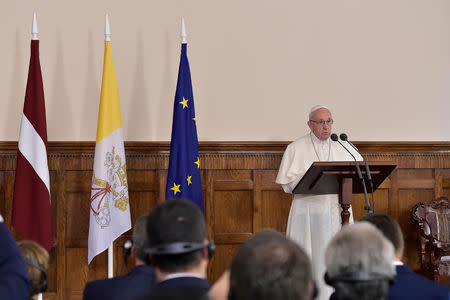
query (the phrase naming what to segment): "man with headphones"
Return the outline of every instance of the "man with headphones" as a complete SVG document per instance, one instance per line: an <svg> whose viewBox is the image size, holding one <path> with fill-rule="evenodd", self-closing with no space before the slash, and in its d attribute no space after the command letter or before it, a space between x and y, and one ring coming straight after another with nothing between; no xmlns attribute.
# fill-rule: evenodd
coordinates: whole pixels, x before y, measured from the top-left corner
<svg viewBox="0 0 450 300"><path fill-rule="evenodd" d="M393 263L396 268L397 275L395 283L389 287L388 300L399 300L403 299L414 300L420 300L424 299L431 300L446 300L450 299L450 289L436 282L430 280L413 272L410 267L402 263L401 259L403 255L404 245L403 234L400 226L396 220L387 215L380 213L372 213L363 217L360 221L365 221L370 223L377 227L383 234L394 246L395 256Z"/></svg>
<svg viewBox="0 0 450 300"><path fill-rule="evenodd" d="M144 215L137 219L134 226L132 241L127 241L124 247L125 254L135 258L135 266L128 274L108 279L99 280L88 282L85 287L83 295L83 300L93 300L104 299L113 300L132 299L137 296L147 292L152 288L156 280L154 269L152 267L145 264L147 253L144 251L148 248L147 231L147 219L148 215Z"/></svg>
<svg viewBox="0 0 450 300"><path fill-rule="evenodd" d="M325 278L325 282L329 285L335 288L335 293L331 299L346 300L375 300L386 299L388 293L389 285L395 281L396 272L392 262L394 258L394 249L392 245L375 226L366 222L358 222L358 223L344 226L342 230L336 234L330 242L327 248L325 258L326 269Z"/></svg>
<svg viewBox="0 0 450 300"><path fill-rule="evenodd" d="M158 282L149 293L137 299L198 299L207 293L210 288L210 284L206 278L207 266L215 250L214 244L208 240L208 233L203 214L193 202L181 199L170 199L158 206L149 214L147 228L149 246L147 250L148 261L155 269Z"/></svg>
<svg viewBox="0 0 450 300"><path fill-rule="evenodd" d="M29 295L29 274L19 249L14 239L3 222L2 216L0 214L0 290L0 299L27 299Z"/></svg>

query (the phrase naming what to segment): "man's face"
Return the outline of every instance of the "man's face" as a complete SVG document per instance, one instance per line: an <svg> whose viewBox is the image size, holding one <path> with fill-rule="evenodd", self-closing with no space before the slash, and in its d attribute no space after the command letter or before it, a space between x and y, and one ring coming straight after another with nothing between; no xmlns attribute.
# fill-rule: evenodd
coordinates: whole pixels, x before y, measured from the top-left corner
<svg viewBox="0 0 450 300"><path fill-rule="evenodd" d="M324 108L320 108L312 113L311 118L307 123L312 132L316 135L315 136L321 140L325 140L329 138L331 134L331 131L333 122L330 111L329 110Z"/></svg>

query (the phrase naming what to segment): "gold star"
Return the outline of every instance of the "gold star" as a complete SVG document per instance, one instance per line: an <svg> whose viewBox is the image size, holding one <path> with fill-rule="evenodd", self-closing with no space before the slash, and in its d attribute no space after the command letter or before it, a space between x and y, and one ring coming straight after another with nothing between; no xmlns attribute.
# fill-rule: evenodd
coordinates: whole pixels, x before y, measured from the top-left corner
<svg viewBox="0 0 450 300"><path fill-rule="evenodd" d="M196 121L196 118L194 116L193 120Z"/></svg>
<svg viewBox="0 0 450 300"><path fill-rule="evenodd" d="M193 163L197 164L198 168L200 168L200 164L199 157L196 162Z"/></svg>
<svg viewBox="0 0 450 300"><path fill-rule="evenodd" d="M188 107L187 103L189 100L184 98L183 96L183 101L179 102L179 103L183 105L183 109L187 107Z"/></svg>
<svg viewBox="0 0 450 300"><path fill-rule="evenodd" d="M188 184L188 185L192 184L191 179L192 176L188 176L186 180L187 180Z"/></svg>
<svg viewBox="0 0 450 300"><path fill-rule="evenodd" d="M177 192L180 192L181 193L180 189L180 185L181 184L177 185L176 184L174 181L174 186L170 189L174 191L174 195L176 195Z"/></svg>

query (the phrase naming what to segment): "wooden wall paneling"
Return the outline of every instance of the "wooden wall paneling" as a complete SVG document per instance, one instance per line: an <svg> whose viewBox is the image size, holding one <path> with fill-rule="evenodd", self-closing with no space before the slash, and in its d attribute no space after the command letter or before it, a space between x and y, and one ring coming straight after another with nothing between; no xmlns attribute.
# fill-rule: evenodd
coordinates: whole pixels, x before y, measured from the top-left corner
<svg viewBox="0 0 450 300"><path fill-rule="evenodd" d="M158 191L151 191L143 192L145 191L136 192L138 191L129 190L130 208L132 224L134 224L136 220L141 216L149 213L157 204L159 198L158 195ZM130 236L132 234L130 231Z"/></svg>
<svg viewBox="0 0 450 300"><path fill-rule="evenodd" d="M115 241L114 241L113 245L114 251L113 249L114 261L114 276L118 276L124 274L128 274L135 265L135 260L129 256L125 256L124 248L123 246L125 241L132 238L132 230L131 230L124 234Z"/></svg>
<svg viewBox="0 0 450 300"><path fill-rule="evenodd" d="M216 171L206 170L206 190L205 194L207 195L205 210L208 229L211 238L216 244L216 252L208 267L208 274L211 281L217 280L223 272L228 267L232 257L240 246L250 235L250 233L241 233L247 231L242 228L250 229L251 225L249 220L251 212L250 207L250 203L251 199L242 194L237 194L230 198L236 189L245 194L250 195L249 184L248 179L251 173L247 172L242 173L238 172L231 173L231 178L240 179L244 181L236 180L220 180L227 177L224 170ZM224 230L228 224L232 224L242 216L236 215L235 211L236 204L241 213L248 214L242 218L244 221L231 228L231 230ZM244 199L244 206L240 206L240 199Z"/></svg>
<svg viewBox="0 0 450 300"><path fill-rule="evenodd" d="M217 244L217 251L208 268L208 278L214 282L228 266L236 251L255 232L265 228L273 228L281 232L285 231L292 195L285 193L275 181L280 161L287 142L201 142L199 146L205 214L210 237ZM91 264L87 266L87 246L89 215L89 204L95 142L49 142L49 164L51 176L52 202L56 244L50 253L51 261L49 272L50 282L49 292L45 293L44 299L81 299L84 285L87 281L106 277L107 267L107 256L105 252L96 257ZM381 185L375 193L376 210L387 213L398 220L405 235L405 261L418 271L417 241L416 230L410 216L410 208L417 202L429 202L436 196L439 184L439 176L442 176L442 192L448 196L450 191L448 179L450 175L450 142L427 143L361 142L356 144L366 155L368 161L391 161L397 164L397 168ZM138 216L148 212L156 205L165 200L165 189L169 156L169 142L126 142L126 150L131 212L133 224ZM0 146L0 211L10 229L16 151L18 143L2 142ZM128 270L123 261L123 242L132 235L129 230L114 243L115 275L125 274ZM364 196L354 195L353 213L356 220L364 215Z"/></svg>
<svg viewBox="0 0 450 300"><path fill-rule="evenodd" d="M208 273L208 278L218 278L214 277L218 272L223 271L224 267L224 262L219 258L220 248L221 247L218 243L215 238L214 230L214 203L213 199L214 195L214 188L213 171L209 170L202 170L205 180L202 181L202 186L205 190L204 197L204 205L205 219L208 229L209 239L214 242L216 246L216 250L214 255L208 266L207 275Z"/></svg>
<svg viewBox="0 0 450 300"><path fill-rule="evenodd" d="M222 190L214 192L214 210L215 222L213 231L216 239L221 235L225 234L246 233L252 233L253 226L252 213L252 192L243 190L235 191L226 191Z"/></svg>
<svg viewBox="0 0 450 300"><path fill-rule="evenodd" d="M63 159L65 171L64 177L64 184L63 201L65 218L62 226L65 226L65 245L64 245L66 265L64 278L66 282L64 292L67 299L82 300L82 293L86 282L97 278L94 270L102 270L106 272L103 263L99 263L100 257L95 257L89 266L87 263L87 252L89 225L90 199L92 176L92 171L84 167L81 157L91 160L85 156L73 156L71 160ZM95 264L100 267L94 269Z"/></svg>
<svg viewBox="0 0 450 300"><path fill-rule="evenodd" d="M280 190L275 191L273 190L265 190L262 194L262 208L261 213L262 225L262 229L269 228L276 230L284 234L286 230L288 217L293 196Z"/></svg>
<svg viewBox="0 0 450 300"><path fill-rule="evenodd" d="M435 185L434 190L435 198L438 198L442 196L443 194L443 177L440 169L435 169Z"/></svg>
<svg viewBox="0 0 450 300"><path fill-rule="evenodd" d="M65 285L62 290L63 294L63 299L80 300L82 299L82 292L84 288L84 284L89 280L88 275L88 267L86 263L80 263L84 261L86 262L87 258L85 249L77 248L67 248L65 253L66 257L67 265L67 271L64 276Z"/></svg>
<svg viewBox="0 0 450 300"><path fill-rule="evenodd" d="M393 175L390 175L378 188L373 194L375 205L375 211L387 214L389 214L389 197L391 186L391 182L390 177ZM367 211L364 209L365 205L365 199L363 194L354 194L352 197L352 208L354 216L353 216L355 221L360 220L363 216L367 214ZM368 186L368 197L372 206L373 201L372 194L370 193L370 189Z"/></svg>
<svg viewBox="0 0 450 300"><path fill-rule="evenodd" d="M413 246L417 241L418 234L416 225L412 219L411 210L414 205L419 202L430 202L434 196L433 170L428 168L420 169L414 169L406 168L397 170L398 180L397 184L398 190L399 207L398 214L396 219L402 227L405 243L413 247L405 247L403 260L411 266L415 270L420 269L419 258L417 248ZM430 164L428 163L422 165L427 166ZM419 164L416 160L415 164Z"/></svg>
<svg viewBox="0 0 450 300"><path fill-rule="evenodd" d="M450 170L448 169L435 169L435 185L434 189L435 193L435 197L436 199L440 197L446 197L450 199Z"/></svg>
<svg viewBox="0 0 450 300"><path fill-rule="evenodd" d="M216 280L228 266L235 252L251 235L254 229L254 189L253 172L249 170L219 170L209 173L211 178L208 182L208 190L213 190L211 200L212 215L215 216L211 227L216 244L218 254L211 263L212 280Z"/></svg>
<svg viewBox="0 0 450 300"><path fill-rule="evenodd" d="M404 224L412 224L411 210L414 205L419 202L429 202L433 200L434 189L433 170L431 169L399 169L397 172L398 180L397 185L399 192L399 211L398 220ZM406 230L409 228L403 228Z"/></svg>
<svg viewBox="0 0 450 300"><path fill-rule="evenodd" d="M214 226L213 230L216 238L221 234L248 233L253 233L253 188L252 171L248 170L219 170L214 172L214 192L213 199L214 205Z"/></svg>
<svg viewBox="0 0 450 300"><path fill-rule="evenodd" d="M215 241L215 234L214 227L215 229L214 214L215 209L214 206L214 184L213 171L209 170L204 171L206 179L202 184L205 189L204 207L205 213L205 219L207 224L209 236L211 240Z"/></svg>
<svg viewBox="0 0 450 300"><path fill-rule="evenodd" d="M11 225L12 210L14 189L14 181L15 171L6 170L4 173L5 184L4 189L4 193L5 201L7 202L4 207L6 210L4 213L2 212L5 222L9 227L10 230L13 231Z"/></svg>
<svg viewBox="0 0 450 300"><path fill-rule="evenodd" d="M46 274L47 272L48 282L48 288L46 292L46 299L59 299L57 296L58 272L57 267L58 269L58 257L57 253L58 249L55 247L50 250L49 255L49 264Z"/></svg>
<svg viewBox="0 0 450 300"><path fill-rule="evenodd" d="M11 208L7 206L9 206L11 202L12 201L6 201L5 193L6 187L5 175L5 171L0 171L0 213L2 213L2 216L5 220L6 224L10 223L10 220L9 220L4 212L8 212L11 211Z"/></svg>
<svg viewBox="0 0 450 300"><path fill-rule="evenodd" d="M285 234L289 212L293 196L284 192L280 185L276 184L275 182L278 171L276 168L272 170L261 170L262 198L261 220L262 224L262 228L271 228Z"/></svg>
<svg viewBox="0 0 450 300"><path fill-rule="evenodd" d="M157 170L128 170L127 175L129 186L129 194L130 208L132 220L132 224L134 224L135 220L144 214L148 214L157 204L159 200L160 194L159 187L160 189L158 174ZM130 231L130 236L132 234Z"/></svg>
<svg viewBox="0 0 450 300"><path fill-rule="evenodd" d="M398 218L396 219L399 223L401 225L405 243L405 248L403 257L403 261L409 265L413 270L417 271L421 268L419 260L419 256L418 247L419 243L418 240L419 232L416 224L413 220L411 214L411 210L415 203L422 202L431 202L427 199L433 199L433 191L425 189L420 190L416 189L410 189L408 190L400 190L400 197L403 201L403 206L400 214Z"/></svg>
<svg viewBox="0 0 450 300"><path fill-rule="evenodd" d="M355 222L364 216L367 212L364 208L365 206L365 201L364 194L353 194L352 197L352 206L353 218ZM371 200L371 196L372 195L368 194L369 198L369 200Z"/></svg>
<svg viewBox="0 0 450 300"><path fill-rule="evenodd" d="M391 173L390 177L391 183L391 188L389 189L388 202L388 215L389 215L395 219L398 219L399 211L398 213L399 207L399 203L398 176L398 169L396 169Z"/></svg>
<svg viewBox="0 0 450 300"><path fill-rule="evenodd" d="M375 203L375 211L376 211L387 214L389 213L388 205L389 203L389 188L385 188L383 189L379 189L374 193Z"/></svg>
<svg viewBox="0 0 450 300"><path fill-rule="evenodd" d="M64 298L63 294L67 286L66 279L67 266L66 255L66 229L67 215L65 193L66 185L66 175L64 170L58 170L55 174L56 188L53 192L52 201L52 206L56 206L56 219L53 224L54 230L54 236L55 248L51 250L56 252L56 256L55 260L56 266L54 273L49 272L48 275L53 276L56 281L55 289L56 299L62 299ZM51 287L51 283L49 287Z"/></svg>
<svg viewBox="0 0 450 300"><path fill-rule="evenodd" d="M253 173L253 207L252 214L253 224L253 228L252 233L254 233L258 232L262 230L262 205L263 207L262 198L262 171L260 170L254 170Z"/></svg>
<svg viewBox="0 0 450 300"><path fill-rule="evenodd" d="M66 202L65 204L67 209L68 213L66 221L66 247L74 247L76 248L87 247L88 243L87 239L89 231L89 223L90 201L90 191L82 190L78 192L70 192L66 190L65 198Z"/></svg>
<svg viewBox="0 0 450 300"><path fill-rule="evenodd" d="M158 174L159 191L158 204L162 203L165 201L166 197L165 198L166 186L167 174L168 174L167 170L158 170L157 174Z"/></svg>
<svg viewBox="0 0 450 300"><path fill-rule="evenodd" d="M216 251L213 258L210 262L208 269L208 278L211 282L215 282L230 265L231 259L239 249L241 246L241 244L217 244L216 247Z"/></svg>

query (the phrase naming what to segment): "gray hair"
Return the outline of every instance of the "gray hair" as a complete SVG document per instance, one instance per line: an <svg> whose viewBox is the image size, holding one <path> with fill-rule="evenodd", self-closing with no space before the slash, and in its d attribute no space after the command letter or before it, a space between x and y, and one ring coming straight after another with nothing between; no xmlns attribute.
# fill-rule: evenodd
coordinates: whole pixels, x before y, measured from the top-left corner
<svg viewBox="0 0 450 300"><path fill-rule="evenodd" d="M388 278L392 278L396 275L394 263L394 249L392 243L373 225L367 222L361 222L355 224L344 226L342 230L336 234L329 244L326 251L325 261L328 277L332 278L355 272L366 272L375 273L386 276L386 279L380 279L361 282L345 282L339 281L333 285L335 288L339 299L383 299L387 294L389 286L389 282Z"/></svg>
<svg viewBox="0 0 450 300"><path fill-rule="evenodd" d="M147 234L147 223L148 215L141 215L135 222L132 239L133 239L133 243L135 247L135 256L139 259L145 262L147 255L145 251L149 246Z"/></svg>

